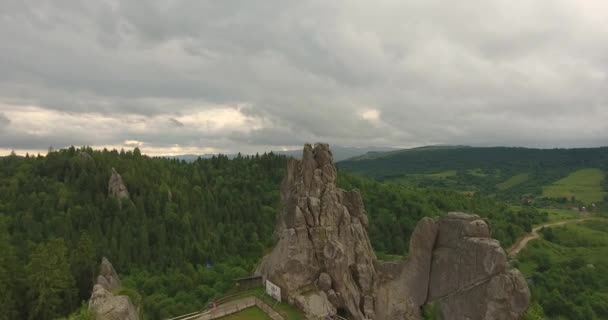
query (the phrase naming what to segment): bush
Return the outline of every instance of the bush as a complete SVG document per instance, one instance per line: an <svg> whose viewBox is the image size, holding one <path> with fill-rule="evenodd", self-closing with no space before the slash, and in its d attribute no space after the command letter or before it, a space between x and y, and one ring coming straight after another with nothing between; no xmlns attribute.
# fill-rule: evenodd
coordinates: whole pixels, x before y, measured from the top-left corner
<svg viewBox="0 0 608 320"><path fill-rule="evenodd" d="M425 305L423 308L423 319L426 320L441 320L441 317L439 307L437 303L432 303Z"/></svg>
<svg viewBox="0 0 608 320"><path fill-rule="evenodd" d="M66 318L63 319L67 320L95 320L95 314L88 309L88 305L87 303L83 303L79 310L73 313Z"/></svg>

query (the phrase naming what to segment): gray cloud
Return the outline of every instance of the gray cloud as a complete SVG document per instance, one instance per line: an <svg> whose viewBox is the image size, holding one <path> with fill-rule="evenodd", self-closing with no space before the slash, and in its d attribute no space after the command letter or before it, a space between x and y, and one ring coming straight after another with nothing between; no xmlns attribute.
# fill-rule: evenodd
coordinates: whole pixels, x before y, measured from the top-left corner
<svg viewBox="0 0 608 320"><path fill-rule="evenodd" d="M174 126L179 127L183 127L184 125L183 123L178 120L174 118L169 118L168 121Z"/></svg>
<svg viewBox="0 0 608 320"><path fill-rule="evenodd" d="M0 113L0 132L6 131L5 130L6 128L10 122L10 119L5 116L4 114Z"/></svg>
<svg viewBox="0 0 608 320"><path fill-rule="evenodd" d="M435 143L538 146L542 147L606 145L608 134L608 36L605 15L608 5L598 1L540 1L515 3L507 1L471 1L451 4L440 1L329 2L276 0L261 3L242 0L165 2L161 1L8 1L0 3L0 126L6 130L0 139L0 149L41 148L74 144L117 145L131 140L164 149L175 145L232 151L240 151L298 145L305 141L323 140L335 144L359 146L374 145L409 146ZM56 121L68 116L72 125L98 117L120 125L98 125L83 129L54 126L39 122L36 130L25 124L31 105L52 113ZM189 121L201 112L236 108L245 120L213 125L212 117Z"/></svg>

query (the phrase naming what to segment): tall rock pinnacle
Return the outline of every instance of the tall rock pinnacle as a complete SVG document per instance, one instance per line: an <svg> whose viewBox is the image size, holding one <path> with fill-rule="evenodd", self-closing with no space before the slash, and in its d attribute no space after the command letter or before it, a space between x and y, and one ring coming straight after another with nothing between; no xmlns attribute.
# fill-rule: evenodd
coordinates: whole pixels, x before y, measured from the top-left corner
<svg viewBox="0 0 608 320"><path fill-rule="evenodd" d="M332 314L338 314L349 319L421 319L420 307L429 302L438 304L444 319L517 319L526 310L529 300L529 292L525 281L517 270L507 270L506 255L496 240L490 239L488 225L477 216L452 212L438 221L424 217L417 225L411 237L408 259L400 262L378 262L367 234L368 219L361 196L357 191L345 191L336 187L337 172L328 144L305 144L301 161L290 159L281 192L284 206L277 222L276 233L278 241L272 252L263 259L256 272L280 287L282 298L299 307L312 318Z"/></svg>
<svg viewBox="0 0 608 320"><path fill-rule="evenodd" d="M313 147L307 143L304 147L302 161L290 159L282 189L284 208L277 224L278 244L259 269L269 280L282 287L284 297L303 308L307 313L319 316L339 312L357 319L373 316L373 286L376 273L372 262L376 259L366 232L367 218L360 195L357 191L347 192L336 187L336 171L331 152L327 144L317 144Z"/></svg>

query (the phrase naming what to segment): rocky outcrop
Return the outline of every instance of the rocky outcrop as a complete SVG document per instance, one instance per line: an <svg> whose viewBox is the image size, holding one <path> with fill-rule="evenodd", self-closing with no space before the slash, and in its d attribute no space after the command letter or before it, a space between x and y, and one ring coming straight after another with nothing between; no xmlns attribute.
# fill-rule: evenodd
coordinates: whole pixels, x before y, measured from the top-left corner
<svg viewBox="0 0 608 320"><path fill-rule="evenodd" d="M429 302L437 303L445 319L516 319L526 310L529 300L529 292L525 281L519 272L508 268L506 255L496 240L491 239L488 224L477 216L460 213L451 213L439 219L423 218L417 225L411 237L408 260L398 262L381 262L377 261L366 231L368 220L361 196L357 191L345 191L336 187L336 171L328 144L305 144L301 161L290 159L281 190L283 210L279 216L276 229L277 243L271 253L264 258L257 271L261 275L281 288L282 298L299 307L313 319L328 314L338 314L350 319L420 319L420 307Z"/></svg>
<svg viewBox="0 0 608 320"><path fill-rule="evenodd" d="M518 270L508 268L507 256L498 241L490 238L490 229L487 223L478 216L463 213L453 212L439 219L439 230L433 253L428 296L428 301L438 303L442 314L443 319L518 319L528 306L530 295L525 279Z"/></svg>
<svg viewBox="0 0 608 320"><path fill-rule="evenodd" d="M94 161L93 157L88 153L84 151L79 151L77 154L78 158L85 162Z"/></svg>
<svg viewBox="0 0 608 320"><path fill-rule="evenodd" d="M101 285L105 289L109 291L115 290L121 286L120 280L117 274L112 265L106 257L103 257L100 267L100 271L97 280L97 284Z"/></svg>
<svg viewBox="0 0 608 320"><path fill-rule="evenodd" d="M89 308L95 315L95 319L100 320L138 320L138 314L137 309L132 303L128 296L116 295L113 292L120 287L120 280L111 263L104 257L100 267L100 273L97 279L97 283L94 285L91 297L89 301Z"/></svg>
<svg viewBox="0 0 608 320"><path fill-rule="evenodd" d="M360 194L355 191L347 192L336 187L336 170L328 144L318 144L313 147L307 143L304 148L302 160L289 159L286 177L282 187L282 199L284 203L284 209L279 219L276 232L279 239L275 248L259 267L259 272L269 280L281 287L283 298L306 309L311 314L320 316L329 313L345 314L354 319L374 318L374 305L373 292L376 273L373 263L376 259L366 232L367 218Z"/></svg>
<svg viewBox="0 0 608 320"><path fill-rule="evenodd" d="M376 288L376 319L420 319L420 307L426 303L427 299L433 248L438 231L437 224L430 218L423 218L418 223L411 236L409 246L409 256L407 260L400 262L378 262L376 266L380 276Z"/></svg>
<svg viewBox="0 0 608 320"><path fill-rule="evenodd" d="M108 194L119 199L129 199L129 194L128 190L126 186L123 182L121 175L113 168L110 170L112 171L111 176L108 183Z"/></svg>

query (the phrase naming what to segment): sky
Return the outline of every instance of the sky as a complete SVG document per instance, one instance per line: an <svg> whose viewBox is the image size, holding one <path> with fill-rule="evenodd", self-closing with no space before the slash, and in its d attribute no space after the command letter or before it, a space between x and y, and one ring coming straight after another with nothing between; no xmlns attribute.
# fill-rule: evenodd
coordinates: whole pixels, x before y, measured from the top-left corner
<svg viewBox="0 0 608 320"><path fill-rule="evenodd" d="M0 0L0 154L34 152L73 145L127 149L136 147L151 155L251 152L299 148L303 143L320 141L343 146L384 146L407 147L435 144L451 144L485 146L584 147L608 145L608 2L595 0L459 1L417 0L314 0L220 0L144 1L96 0Z"/></svg>

